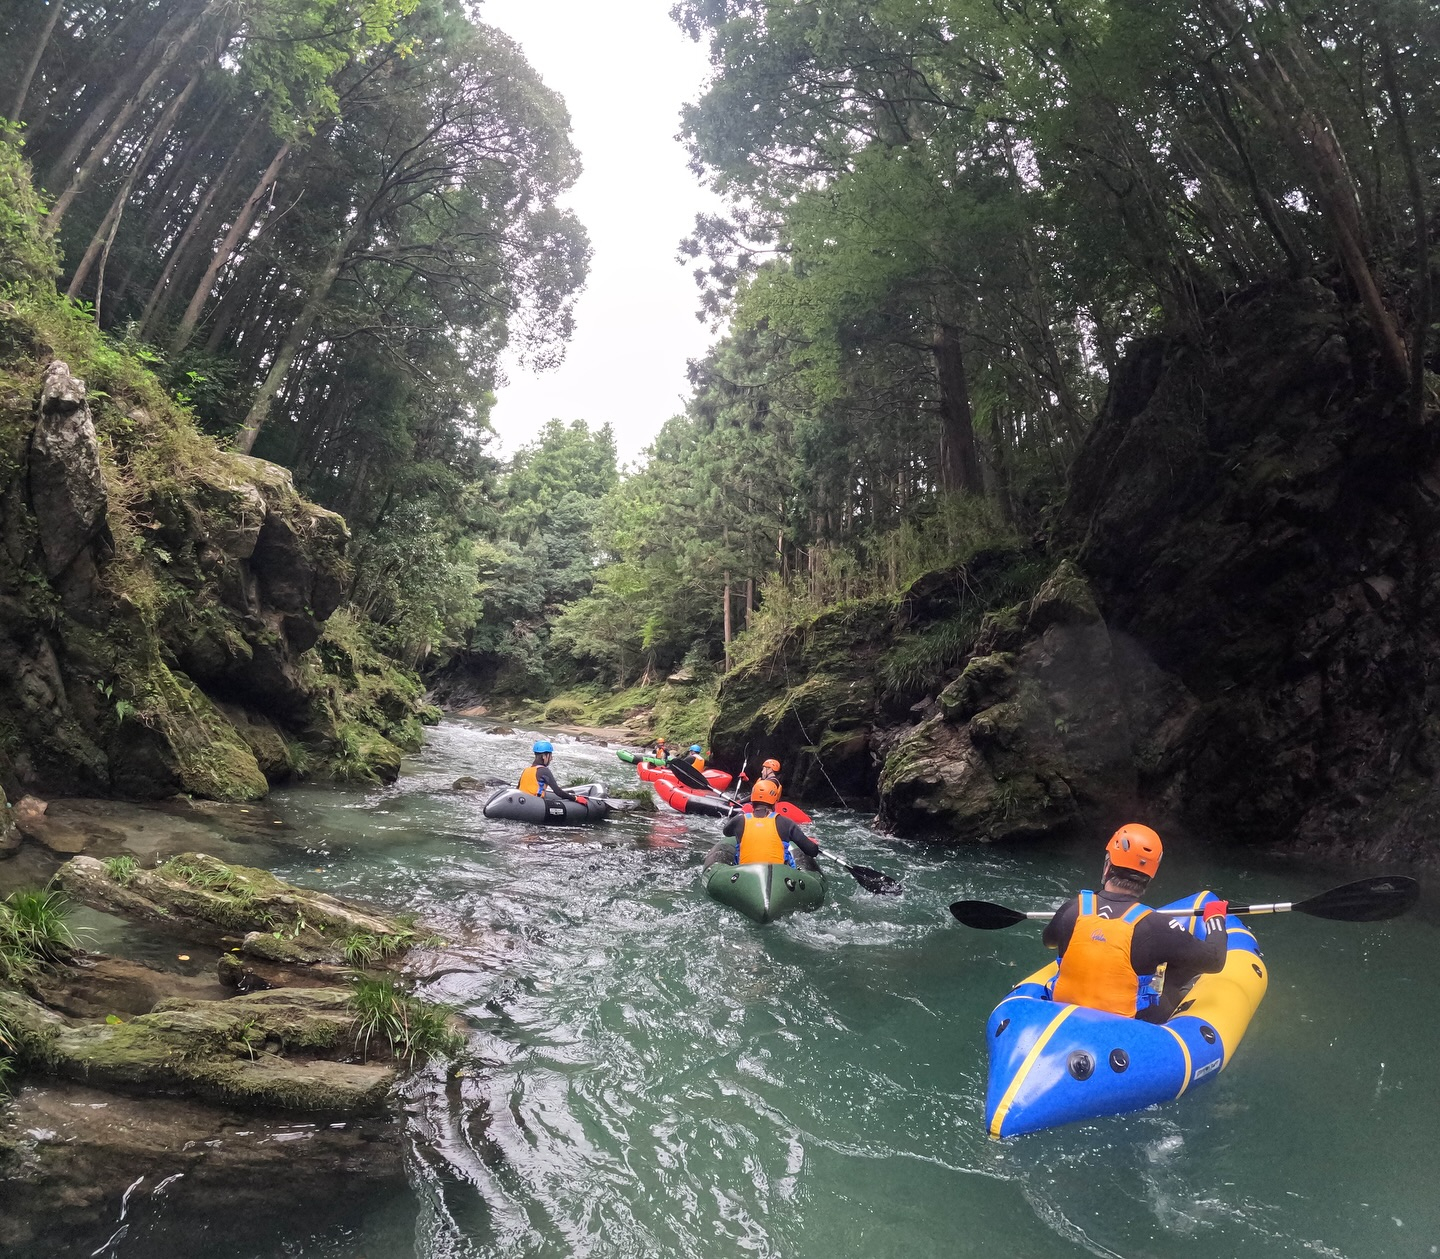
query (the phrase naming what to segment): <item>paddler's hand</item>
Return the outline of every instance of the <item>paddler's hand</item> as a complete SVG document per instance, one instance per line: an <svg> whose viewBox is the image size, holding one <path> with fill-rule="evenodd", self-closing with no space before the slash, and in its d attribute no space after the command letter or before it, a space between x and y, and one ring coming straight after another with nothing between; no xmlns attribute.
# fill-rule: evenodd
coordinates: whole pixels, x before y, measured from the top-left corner
<svg viewBox="0 0 1440 1259"><path fill-rule="evenodd" d="M1228 911L1228 901L1222 900L1216 900L1206 904L1203 911L1203 920L1207 934L1212 931L1227 932L1225 918Z"/></svg>

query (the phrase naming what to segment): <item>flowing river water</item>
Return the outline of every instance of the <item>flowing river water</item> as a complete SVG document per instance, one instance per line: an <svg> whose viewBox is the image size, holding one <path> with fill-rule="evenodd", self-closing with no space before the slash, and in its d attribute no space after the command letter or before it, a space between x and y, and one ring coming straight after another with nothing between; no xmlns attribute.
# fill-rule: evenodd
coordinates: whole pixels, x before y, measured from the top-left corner
<svg viewBox="0 0 1440 1259"><path fill-rule="evenodd" d="M301 786L271 799L300 842L275 849L274 871L289 880L417 913L458 946L425 993L460 1010L470 1029L467 1066L423 1071L405 1086L411 1191L357 1219L345 1252L375 1259L582 1256L782 1256L786 1259L906 1256L1345 1256L1360 1259L1440 1255L1440 1141L1435 960L1440 940L1434 901L1399 922L1355 926L1289 916L1254 923L1272 973L1269 993L1232 1064L1217 1080L1165 1107L998 1143L982 1133L985 1016L1010 985L1045 960L1037 925L984 934L959 927L945 909L958 896L1045 908L1094 878L1100 852L946 851L882 838L855 812L817 809L814 831L825 845L904 878L902 898L869 896L841 872L822 911L761 928L710 902L697 888L698 865L719 824L667 812L631 814L589 831L549 830L483 819L484 794L450 790L458 775L513 778L528 760L529 734L497 735L456 720L438 727L395 785L369 793ZM1164 900L1209 884L1237 900L1295 899L1352 876L1199 859L1172 843L1161 879ZM606 748L557 740L560 780L634 781ZM306 1239L305 1221L279 1221L276 1255L332 1255L334 1239Z"/></svg>

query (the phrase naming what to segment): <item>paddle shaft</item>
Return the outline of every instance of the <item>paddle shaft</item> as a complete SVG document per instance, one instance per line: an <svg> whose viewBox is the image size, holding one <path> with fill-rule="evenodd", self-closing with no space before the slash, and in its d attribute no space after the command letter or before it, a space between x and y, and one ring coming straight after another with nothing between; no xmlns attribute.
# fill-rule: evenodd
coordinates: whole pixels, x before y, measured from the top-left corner
<svg viewBox="0 0 1440 1259"><path fill-rule="evenodd" d="M1273 902L1238 906L1232 905L1227 907L1227 915L1253 915L1276 914L1290 912L1295 909L1297 902ZM1175 909L1157 909L1150 911L1158 914L1176 917L1203 917L1203 910ZM1023 913L1026 919L1041 921L1049 921L1059 909L1052 910L1030 911Z"/></svg>

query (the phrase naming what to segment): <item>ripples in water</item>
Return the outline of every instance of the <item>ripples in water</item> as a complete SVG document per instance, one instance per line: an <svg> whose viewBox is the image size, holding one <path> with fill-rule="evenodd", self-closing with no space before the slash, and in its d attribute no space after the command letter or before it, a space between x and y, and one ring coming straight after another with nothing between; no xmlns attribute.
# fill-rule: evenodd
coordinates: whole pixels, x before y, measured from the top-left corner
<svg viewBox="0 0 1440 1259"><path fill-rule="evenodd" d="M1419 995L1406 977L1436 944L1431 921L1340 927L1293 919L1263 925L1275 982L1231 1071L1173 1106L997 1145L982 1134L984 1018L1004 990L1045 958L1035 931L967 933L948 917L948 901L970 896L1023 905L1052 905L1095 873L1066 854L989 850L956 854L884 840L852 812L816 809L816 835L848 856L904 877L904 897L870 897L838 872L823 910L760 929L708 901L697 889L698 863L718 824L669 814L624 816L587 833L485 821L480 796L449 790L458 775L513 777L528 760L529 735L491 736L470 723L446 722L396 786L364 796L306 787L276 798L311 850L280 874L420 913L455 945L428 993L461 1009L471 1028L469 1060L457 1079L429 1069L407 1085L420 1252L427 1256L706 1256L1175 1255L1426 1255L1440 1240L1439 1163L1431 1137L1440 1116L1427 1050L1434 1013L1396 1005ZM1173 894L1212 882L1259 900L1318 889L1321 881L1247 872L1171 854L1163 879ZM556 762L562 780L634 780L607 750L561 741ZM1382 1060L1388 1082L1377 1093L1371 1077Z"/></svg>

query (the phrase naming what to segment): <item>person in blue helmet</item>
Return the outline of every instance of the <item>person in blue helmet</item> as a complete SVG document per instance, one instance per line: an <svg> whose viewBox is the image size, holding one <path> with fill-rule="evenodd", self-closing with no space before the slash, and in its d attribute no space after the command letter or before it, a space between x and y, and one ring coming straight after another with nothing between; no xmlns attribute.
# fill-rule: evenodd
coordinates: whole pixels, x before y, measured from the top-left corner
<svg viewBox="0 0 1440 1259"><path fill-rule="evenodd" d="M550 767L554 749L548 740L537 740L532 747L534 762L522 772L518 785L519 790L538 796L544 796L547 792L565 800L573 801L578 798L564 790L557 781Z"/></svg>
<svg viewBox="0 0 1440 1259"><path fill-rule="evenodd" d="M692 744L688 750L691 765L698 772L704 772L706 765L700 744Z"/></svg>

